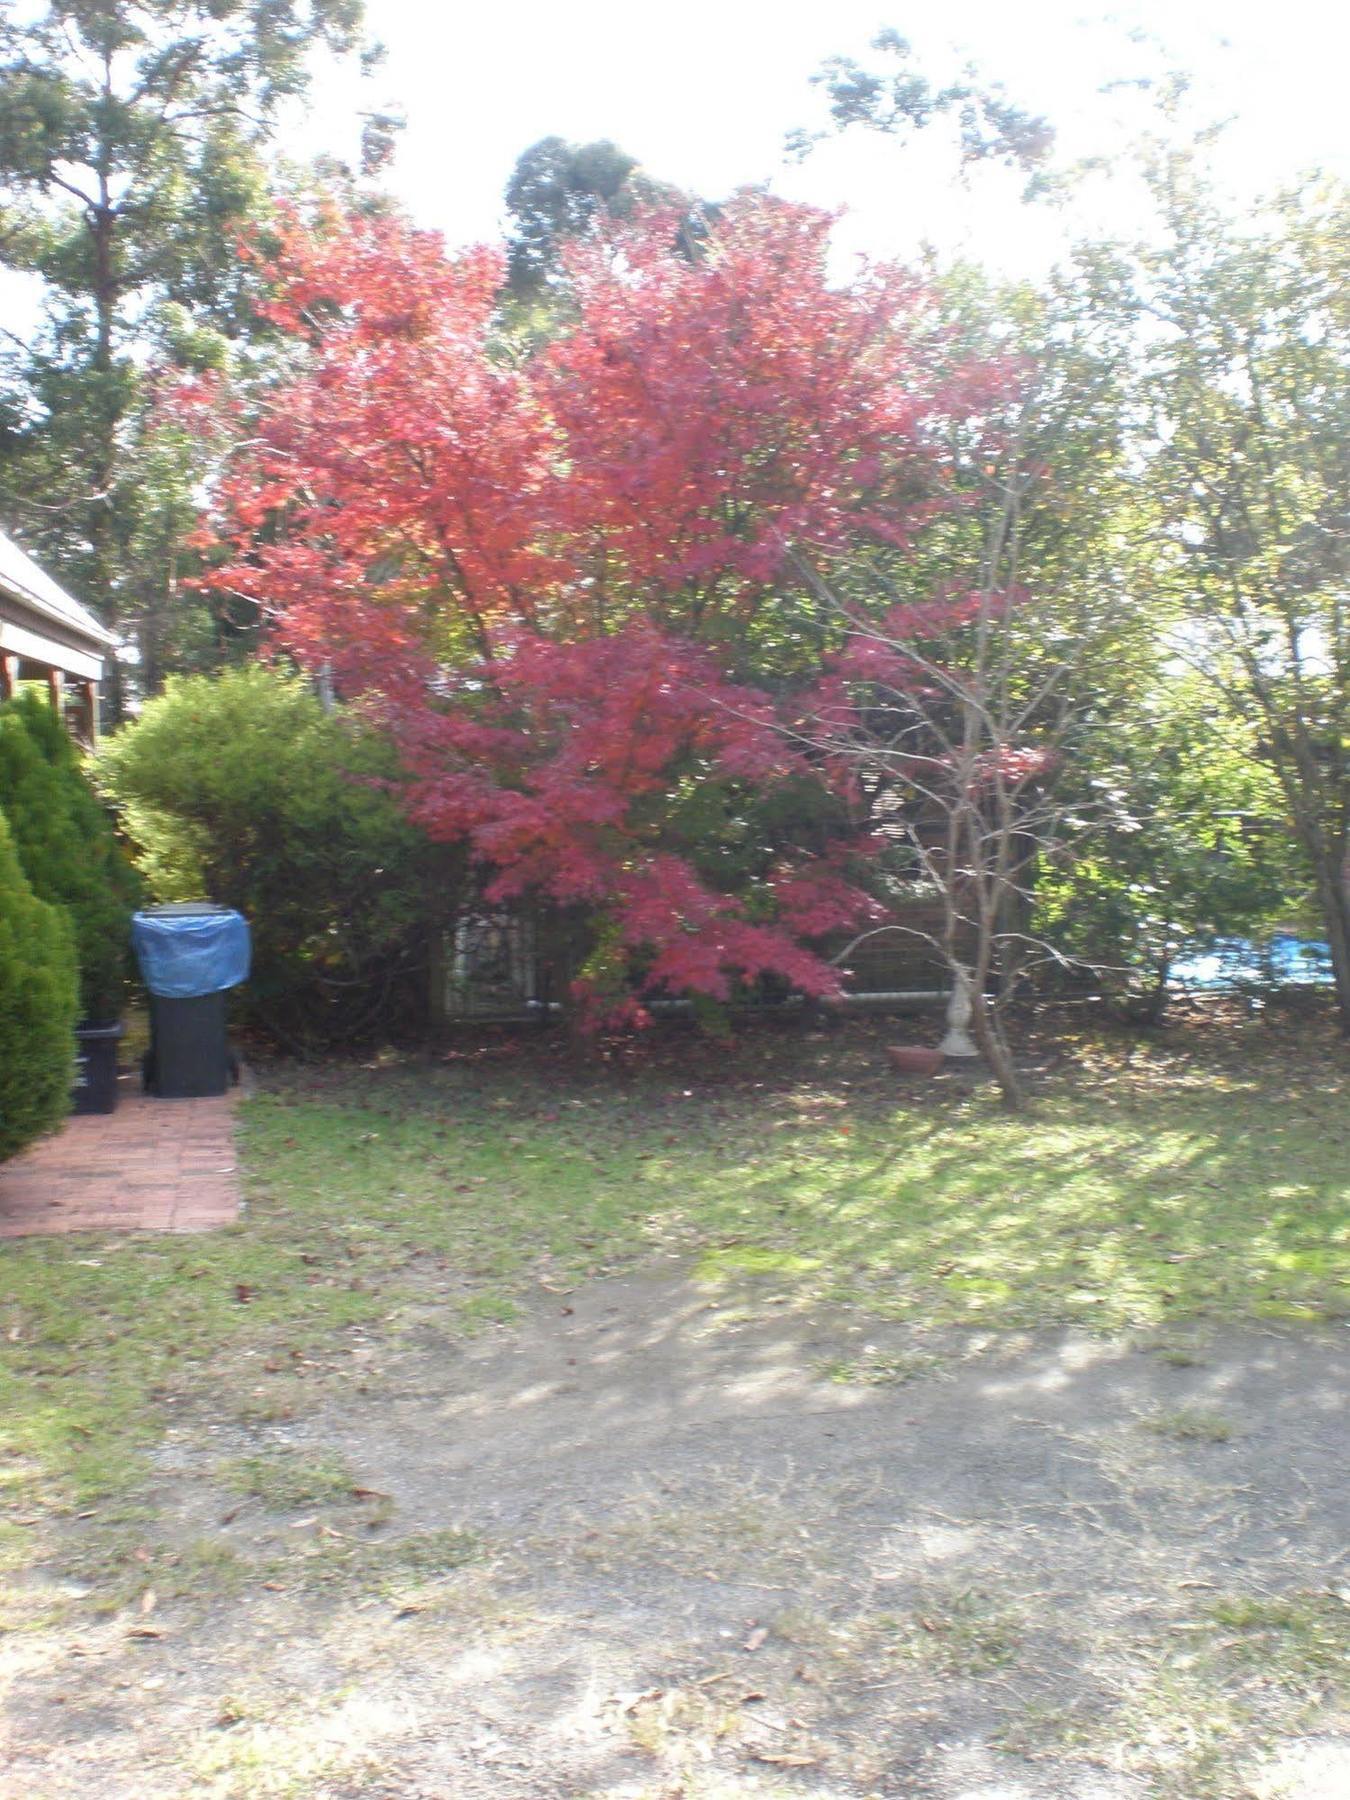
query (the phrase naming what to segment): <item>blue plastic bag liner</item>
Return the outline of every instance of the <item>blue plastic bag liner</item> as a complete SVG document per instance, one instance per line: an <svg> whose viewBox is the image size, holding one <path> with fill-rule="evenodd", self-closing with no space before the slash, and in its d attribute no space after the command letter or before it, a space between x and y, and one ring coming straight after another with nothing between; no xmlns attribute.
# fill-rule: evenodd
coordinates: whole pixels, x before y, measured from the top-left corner
<svg viewBox="0 0 1350 1800"><path fill-rule="evenodd" d="M1169 973L1169 980L1179 987L1223 991L1247 987L1330 986L1334 979L1329 943L1314 940L1302 940L1289 933L1277 933L1261 945L1244 938L1218 939L1205 950L1176 960Z"/></svg>
<svg viewBox="0 0 1350 1800"><path fill-rule="evenodd" d="M247 922L238 911L202 904L160 906L132 914L131 939L143 977L150 992L162 998L181 999L196 998L231 988L246 980L250 967L250 937Z"/></svg>

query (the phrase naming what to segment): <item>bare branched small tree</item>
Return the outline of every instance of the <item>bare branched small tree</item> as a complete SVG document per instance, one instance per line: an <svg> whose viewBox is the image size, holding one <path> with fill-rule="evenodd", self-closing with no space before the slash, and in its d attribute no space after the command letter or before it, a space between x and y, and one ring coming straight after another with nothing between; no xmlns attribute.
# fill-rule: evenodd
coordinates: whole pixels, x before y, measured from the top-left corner
<svg viewBox="0 0 1350 1800"><path fill-rule="evenodd" d="M893 891L934 895L940 920L929 929L898 919L861 934L838 954L842 965L868 937L899 932L925 940L945 964L952 988L947 1054L984 1056L1008 1109L1021 1109L1026 1095L1004 1026L1007 1010L1036 964L1066 960L1032 930L1033 887L1038 864L1065 853L1067 822L1081 834L1082 811L1059 799L1055 779L1079 726L1083 704L1074 675L1092 632L1024 592L1019 579L1020 530L1026 498L1037 475L1021 470L1015 454L1008 461L1015 473L987 478L988 518L978 565L967 588L916 604L897 600L882 617L849 605L817 572L818 597L840 617L847 635L844 689L793 728L798 740L848 774L879 832L897 852Z"/></svg>

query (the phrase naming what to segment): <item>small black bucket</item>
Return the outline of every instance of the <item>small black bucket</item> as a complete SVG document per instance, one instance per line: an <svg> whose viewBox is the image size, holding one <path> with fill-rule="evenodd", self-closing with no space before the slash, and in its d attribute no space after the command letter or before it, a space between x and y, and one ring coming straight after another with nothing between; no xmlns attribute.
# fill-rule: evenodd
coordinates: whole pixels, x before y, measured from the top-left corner
<svg viewBox="0 0 1350 1800"><path fill-rule="evenodd" d="M77 1027L76 1079L72 1094L72 1111L77 1114L105 1114L114 1112L117 1102L118 1045L126 1029L121 1022L109 1025Z"/></svg>

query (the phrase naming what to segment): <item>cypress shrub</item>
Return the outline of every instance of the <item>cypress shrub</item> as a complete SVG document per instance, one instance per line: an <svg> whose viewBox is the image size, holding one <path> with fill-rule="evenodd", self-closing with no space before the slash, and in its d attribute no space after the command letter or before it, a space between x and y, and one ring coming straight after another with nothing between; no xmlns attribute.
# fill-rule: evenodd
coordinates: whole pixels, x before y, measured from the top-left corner
<svg viewBox="0 0 1350 1800"><path fill-rule="evenodd" d="M70 923L61 908L37 900L23 872L4 817L0 813L0 1161L12 1155L63 1118L69 1108L74 1065L77 988L73 936Z"/></svg>
<svg viewBox="0 0 1350 1800"><path fill-rule="evenodd" d="M21 865L36 897L68 910L75 934L81 1017L94 1024L113 1023L122 1013L126 980L130 972L129 917L139 898L139 883L118 842L112 820L84 776L75 749L54 709L30 692L0 707L0 811L6 816Z"/></svg>

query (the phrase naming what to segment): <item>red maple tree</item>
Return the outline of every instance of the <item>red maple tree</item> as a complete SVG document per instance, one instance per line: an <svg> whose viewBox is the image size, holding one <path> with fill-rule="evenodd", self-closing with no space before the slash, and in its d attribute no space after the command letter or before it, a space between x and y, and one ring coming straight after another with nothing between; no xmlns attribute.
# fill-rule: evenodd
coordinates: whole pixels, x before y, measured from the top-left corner
<svg viewBox="0 0 1350 1800"><path fill-rule="evenodd" d="M287 223L276 260L274 319L304 347L294 375L275 389L221 489L218 528L232 551L210 580L257 600L282 646L306 664L327 663L344 693L380 711L409 769L408 805L432 836L469 843L495 900L532 893L592 911L608 976L590 985L611 1009L634 970L640 990L728 995L734 984L769 972L810 993L834 991L836 972L805 944L879 910L849 875L850 854L867 849L845 776L789 745L778 714L813 685L847 705L840 623L825 614L803 564L873 546L895 552L949 497L949 428L976 413L1000 375L947 369L921 288L892 269L830 280L827 215L751 195L731 203L692 256L656 211L570 253L570 317L544 346L524 350L501 333L497 307L505 260L489 249L447 256L437 238L389 218Z"/></svg>

